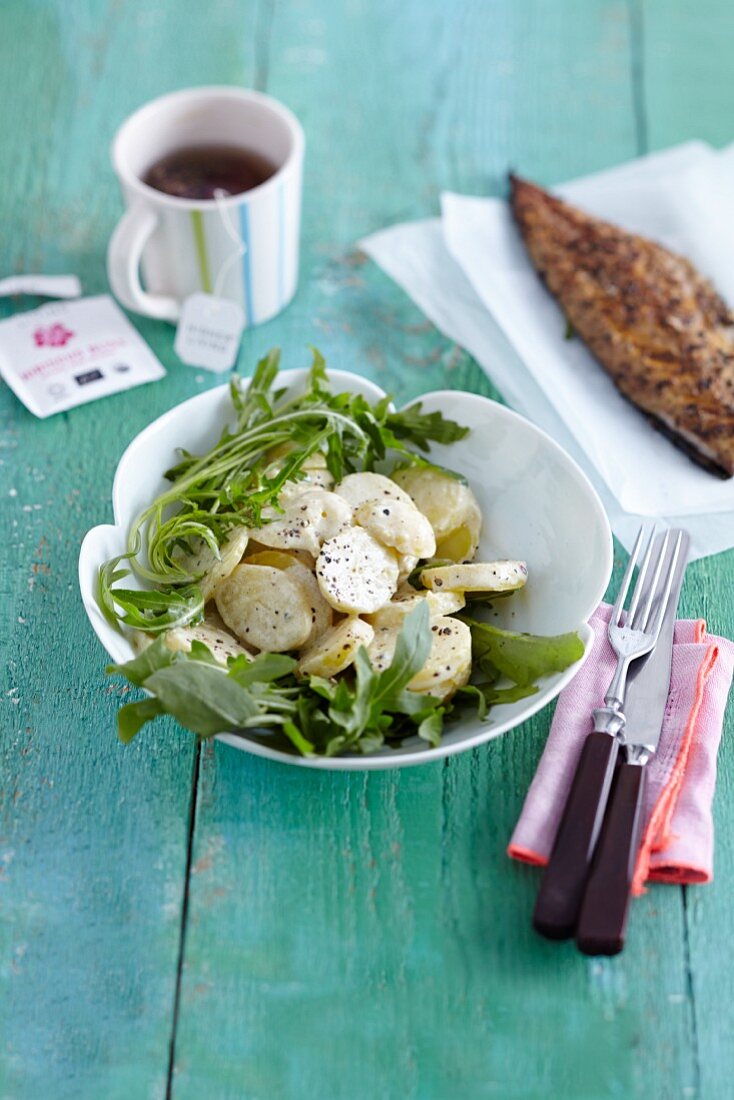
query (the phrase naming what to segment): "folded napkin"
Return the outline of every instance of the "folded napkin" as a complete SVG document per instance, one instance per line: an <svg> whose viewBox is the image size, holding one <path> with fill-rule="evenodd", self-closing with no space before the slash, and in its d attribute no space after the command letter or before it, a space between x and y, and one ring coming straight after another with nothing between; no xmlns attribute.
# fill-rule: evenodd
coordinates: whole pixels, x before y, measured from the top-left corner
<svg viewBox="0 0 734 1100"><path fill-rule="evenodd" d="M647 766L643 838L633 881L633 894L642 893L646 881L692 884L710 882L713 872L713 826L711 808L716 777L716 760L726 704L734 670L734 642L707 634L704 620L679 620L675 626L670 689L658 750ZM596 637L582 670L560 695L549 737L507 851L512 858L538 865L547 864L585 736L592 730L591 710L601 704L617 661L606 636L611 607L603 603L590 621Z"/></svg>

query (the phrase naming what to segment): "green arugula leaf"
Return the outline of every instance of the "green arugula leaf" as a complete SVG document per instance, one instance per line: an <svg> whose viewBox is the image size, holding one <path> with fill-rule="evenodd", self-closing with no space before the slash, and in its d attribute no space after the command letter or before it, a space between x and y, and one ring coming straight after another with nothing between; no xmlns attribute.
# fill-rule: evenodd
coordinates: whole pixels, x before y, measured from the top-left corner
<svg viewBox="0 0 734 1100"><path fill-rule="evenodd" d="M217 660L205 644L197 640L191 640L190 659L214 666L221 669L222 665Z"/></svg>
<svg viewBox="0 0 734 1100"><path fill-rule="evenodd" d="M304 735L314 747L315 751L322 752L325 745L335 732L327 714L323 710L320 698L309 689L300 692L296 700L296 711L298 719L298 725Z"/></svg>
<svg viewBox="0 0 734 1100"><path fill-rule="evenodd" d="M229 676L241 686L246 688L256 683L269 683L289 675L293 672L297 664L296 660L284 654L276 653L262 653L251 659L243 655L230 659L229 666Z"/></svg>
<svg viewBox="0 0 734 1100"><path fill-rule="evenodd" d="M329 725L308 733L309 738L327 755L351 749L373 751L384 743L386 731L395 724L394 716L403 714L419 726L438 706L438 699L405 690L408 683L423 666L430 651L432 639L427 605L422 605L407 616L397 641L391 666L378 674L372 667L366 649L360 646L355 659L353 684L344 679L335 682L312 676L309 681L310 691L328 703L327 714ZM426 726L426 730L435 730L438 725L436 721ZM315 724L313 709L308 718L311 727Z"/></svg>
<svg viewBox="0 0 734 1100"><path fill-rule="evenodd" d="M424 570L441 566L449 566L457 564L450 559L431 558L427 560L421 561L409 575L407 579L407 583L418 590L424 590L424 586L421 579L421 576Z"/></svg>
<svg viewBox="0 0 734 1100"><path fill-rule="evenodd" d="M234 375L230 384L230 391L234 407L238 415L238 422L241 429L250 425L257 416L270 408L268 397L277 376L281 355L279 347L269 351L257 364L247 387L243 390L239 376Z"/></svg>
<svg viewBox="0 0 734 1100"><path fill-rule="evenodd" d="M101 566L98 583L98 602L108 620L115 626L119 622L141 631L155 633L194 621L203 611L204 602L199 589L194 586L171 592L115 588L114 582L130 574L127 570L108 569L111 563Z"/></svg>
<svg viewBox="0 0 734 1100"><path fill-rule="evenodd" d="M304 737L300 729L291 721L286 721L283 725L283 730L290 740L302 755L307 757L313 755L314 745Z"/></svg>
<svg viewBox="0 0 734 1100"><path fill-rule="evenodd" d="M488 707L516 702L536 694L541 689L536 685L523 685L517 684L501 688L489 684L480 686Z"/></svg>
<svg viewBox="0 0 734 1100"><path fill-rule="evenodd" d="M392 713L409 717L418 723L423 715L439 706L439 700L432 696L404 689L402 689L389 696L387 709Z"/></svg>
<svg viewBox="0 0 734 1100"><path fill-rule="evenodd" d="M203 643L194 641L190 652L172 652L166 646L163 638L159 638L128 663L108 665L107 673L123 675L132 683L153 694L156 698L129 704L120 711L118 726L121 737L127 741L132 739L145 722L163 713L173 714L183 726L204 737L253 725L283 725L296 710L290 678L296 663L293 658L280 654L263 654L250 661L244 656L229 659L229 668L222 667ZM286 680L285 686L277 685L277 680Z"/></svg>
<svg viewBox="0 0 734 1100"><path fill-rule="evenodd" d="M472 702L476 708L478 718L483 721L487 715L489 709L484 692L479 685L468 684L457 691L452 701L454 707L461 709L462 704L470 705Z"/></svg>
<svg viewBox="0 0 734 1100"><path fill-rule="evenodd" d="M488 682L481 684L469 684L458 690L454 699L454 704L460 706L462 701L471 702L476 706L478 717L483 720L493 706L512 703L535 694L539 691L538 685L514 685L502 688L498 688Z"/></svg>
<svg viewBox="0 0 734 1100"><path fill-rule="evenodd" d="M372 709L372 691L376 678L367 657L366 650L360 648L355 662L356 672L355 689L351 690L346 680L339 680L333 693L328 710L328 715L334 725L342 729L346 744L351 744L357 741L368 728L376 722L379 717L379 709Z"/></svg>
<svg viewBox="0 0 734 1100"><path fill-rule="evenodd" d="M444 709L439 707L430 712L420 723L417 730L418 736L429 743L433 747L437 747L440 745L444 722Z"/></svg>
<svg viewBox="0 0 734 1100"><path fill-rule="evenodd" d="M309 374L309 388L311 393L319 395L330 395L330 390L328 377L326 371L326 362L324 357L320 351L313 346L309 345L310 350L312 354L312 363Z"/></svg>
<svg viewBox="0 0 734 1100"><path fill-rule="evenodd" d="M168 648L162 636L157 638L141 652L138 656L123 664L109 664L106 669L107 674L119 674L124 676L135 686L142 687L147 679L156 672L174 663L178 658L178 654Z"/></svg>
<svg viewBox="0 0 734 1100"><path fill-rule="evenodd" d="M158 670L145 681L145 688L154 694L164 710L201 737L210 737L218 733L245 727L248 721L258 716L258 707L247 692L220 667L190 659Z"/></svg>
<svg viewBox="0 0 734 1100"><path fill-rule="evenodd" d="M312 675L309 679L309 686L315 693L325 699L332 701L336 692L337 684L335 681Z"/></svg>
<svg viewBox="0 0 734 1100"><path fill-rule="evenodd" d="M146 698L138 701L129 703L121 707L117 715L118 735L121 741L126 744L132 741L142 727L149 721L165 713L165 709L162 703L156 698Z"/></svg>
<svg viewBox="0 0 734 1100"><path fill-rule="evenodd" d="M444 417L439 410L429 413L422 413L422 402L416 403L398 412L387 414L385 424L398 440L407 440L426 452L429 448L428 443L433 441L445 444L450 444L464 438L469 433L470 429Z"/></svg>
<svg viewBox="0 0 734 1100"><path fill-rule="evenodd" d="M490 679L496 679L498 674L504 675L519 685L532 685L540 677L564 670L580 658L584 651L583 643L575 632L550 637L506 631L492 625L461 616L469 626L472 634L472 653L473 665L481 670Z"/></svg>
<svg viewBox="0 0 734 1100"><path fill-rule="evenodd" d="M337 482L341 480L345 473L347 468L342 437L338 430L329 435L326 457L327 468Z"/></svg>
<svg viewBox="0 0 734 1100"><path fill-rule="evenodd" d="M468 480L464 475L447 467L439 465L430 461L421 455L409 452L406 452L404 457L398 462L394 466L390 474L391 478L398 471L416 466L423 470L431 471L459 482L464 485L468 485Z"/></svg>
<svg viewBox="0 0 734 1100"><path fill-rule="evenodd" d="M390 709L390 703L396 696L423 667L431 650L432 638L428 605L427 601L423 600L405 618L397 640L391 665L378 676L373 689L373 705L377 705L384 709Z"/></svg>

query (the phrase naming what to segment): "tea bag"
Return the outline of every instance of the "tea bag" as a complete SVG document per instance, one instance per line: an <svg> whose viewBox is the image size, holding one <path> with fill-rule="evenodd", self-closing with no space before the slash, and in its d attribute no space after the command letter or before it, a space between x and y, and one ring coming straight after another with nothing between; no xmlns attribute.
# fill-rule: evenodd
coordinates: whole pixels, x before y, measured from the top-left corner
<svg viewBox="0 0 734 1100"><path fill-rule="evenodd" d="M22 402L36 416L42 418L164 376L166 371L111 296L102 295L63 302L54 302L0 321L0 374Z"/></svg>
<svg viewBox="0 0 734 1100"><path fill-rule="evenodd" d="M191 295L184 302L175 337L174 351L185 364L221 373L232 368L236 360L244 327L244 313L239 303L202 292Z"/></svg>
<svg viewBox="0 0 734 1100"><path fill-rule="evenodd" d="M80 297L82 291L81 282L77 276L73 275L45 276L47 275L23 274L0 279L0 297L16 296L21 294L61 299Z"/></svg>
<svg viewBox="0 0 734 1100"><path fill-rule="evenodd" d="M226 232L236 247L234 252L223 262L217 276L213 294L198 292L191 295L184 301L175 337L174 349L179 358L188 365L216 372L223 372L231 369L236 361L245 324L244 312L239 302L221 297L225 277L232 264L238 262L245 251L245 246L240 235L232 226L227 208L222 201L228 193L218 189L215 193L218 211Z"/></svg>

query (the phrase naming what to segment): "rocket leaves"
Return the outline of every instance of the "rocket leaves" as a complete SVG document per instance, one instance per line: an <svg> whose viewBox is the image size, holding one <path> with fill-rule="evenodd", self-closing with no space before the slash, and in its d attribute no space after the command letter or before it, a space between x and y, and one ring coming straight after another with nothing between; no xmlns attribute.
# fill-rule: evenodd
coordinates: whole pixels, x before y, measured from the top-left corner
<svg viewBox="0 0 734 1100"><path fill-rule="evenodd" d="M356 675L351 683L344 679L336 682L315 677L299 681L293 676L296 660L281 654L263 654L251 660L243 656L229 659L227 668L215 661L206 646L194 641L190 653L168 650L163 638L156 639L140 655L125 664L109 665L108 673L121 675L153 696L121 707L118 717L118 733L123 742L131 741L145 723L166 712L203 739L222 732L254 731L262 735L281 733L304 755L372 751L398 732L416 732L436 744L442 725L443 709L435 698L406 691L408 683L424 664L432 645L428 609L425 603L408 615L398 639L392 665L381 673L374 671L364 648L357 654Z"/></svg>
<svg viewBox="0 0 734 1100"><path fill-rule="evenodd" d="M264 653L252 659L242 656L230 658L226 667L216 661L205 645L194 641L190 653L168 650L163 637L156 638L139 656L124 664L109 665L107 673L123 675L131 684L144 689L150 697L124 705L117 716L120 740L130 742L147 722L168 713L202 739L224 732L245 733L278 745L288 744L302 755L331 756L344 753L369 753L416 735L435 748L440 742L445 722L472 707L482 720L493 706L515 702L538 692L538 678L566 668L583 654L583 644L575 633L548 638L506 631L475 620L468 620L473 637L475 681L460 689L449 703L409 689L408 685L427 660L432 642L428 606L423 602L404 619L391 665L381 672L374 670L364 647L358 651L352 676L334 680L313 676L302 679L295 677L296 661L287 655Z"/></svg>
<svg viewBox="0 0 734 1100"><path fill-rule="evenodd" d="M541 677L562 671L581 657L584 651L583 643L575 632L552 636L543 636L507 631L484 622L480 622L462 615L472 632L472 664L476 672L481 673L484 679L493 682L501 675L524 687L532 686Z"/></svg>

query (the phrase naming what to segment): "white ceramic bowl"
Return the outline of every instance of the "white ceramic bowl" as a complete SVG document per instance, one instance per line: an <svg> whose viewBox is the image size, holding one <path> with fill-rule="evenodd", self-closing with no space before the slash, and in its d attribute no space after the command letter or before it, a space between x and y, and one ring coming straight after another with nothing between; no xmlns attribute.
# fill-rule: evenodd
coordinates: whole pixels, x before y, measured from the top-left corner
<svg viewBox="0 0 734 1100"><path fill-rule="evenodd" d="M376 754L307 759L233 734L220 734L221 741L258 755L306 767L333 769L377 769L431 761L479 745L521 724L553 699L579 670L594 636L586 621L602 598L612 569L612 543L610 527L599 498L581 470L549 436L517 414L488 399L465 392L439 391L420 397L426 411L438 410L472 429L467 438L450 446L433 446L431 458L466 475L485 516L478 559L519 558L528 562L529 582L524 590L497 604L498 626L547 635L577 630L585 645L584 657L562 673L544 679L536 696L494 708L485 723L470 715L448 725L439 748L430 748L416 737L396 749L386 748ZM134 439L120 459L113 485L114 525L98 526L88 532L80 551L79 578L84 606L98 638L114 661L127 661L133 654L129 641L108 624L98 608L95 595L98 570L104 561L125 551L126 534L133 519L166 484L161 474L175 462L177 447L199 454L212 446L233 414L227 385L189 399L154 421ZM335 390L358 391L374 402L385 395L377 386L358 376L340 371L328 372ZM278 383L294 390L302 387L306 371L283 372Z"/></svg>

